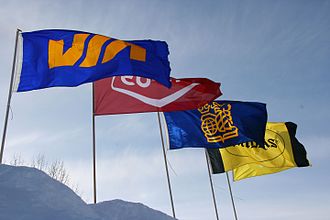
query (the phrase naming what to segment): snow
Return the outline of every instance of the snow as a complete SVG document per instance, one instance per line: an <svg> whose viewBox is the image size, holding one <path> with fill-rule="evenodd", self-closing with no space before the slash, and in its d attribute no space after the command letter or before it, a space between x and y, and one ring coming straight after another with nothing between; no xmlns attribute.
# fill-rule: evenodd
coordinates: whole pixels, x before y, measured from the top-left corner
<svg viewBox="0 0 330 220"><path fill-rule="evenodd" d="M141 220L172 220L174 219L170 217L166 215L165 215L159 211L151 209L148 207L140 203L133 203L120 200L111 200L113 201L108 201L90 205L96 211L105 219L109 219L124 220L128 219ZM124 215L122 214L125 213Z"/></svg>
<svg viewBox="0 0 330 220"><path fill-rule="evenodd" d="M159 211L150 208L140 203L134 203L118 200L107 201L95 204L87 204L67 186L53 179L43 172L37 169L28 167L18 167L6 165L0 165L0 219L3 220L92 220L172 220L175 219Z"/></svg>

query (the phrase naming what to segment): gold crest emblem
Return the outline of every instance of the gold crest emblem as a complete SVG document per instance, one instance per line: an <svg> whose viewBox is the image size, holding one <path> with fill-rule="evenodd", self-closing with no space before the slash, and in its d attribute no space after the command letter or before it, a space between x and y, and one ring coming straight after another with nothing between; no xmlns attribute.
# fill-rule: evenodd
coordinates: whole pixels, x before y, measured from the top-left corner
<svg viewBox="0 0 330 220"><path fill-rule="evenodd" d="M220 104L216 102L213 102L212 105L207 104L199 108L198 110L201 114L201 128L208 142L220 142L224 143L225 140L233 138L238 136L238 128L234 125L231 114L231 104Z"/></svg>

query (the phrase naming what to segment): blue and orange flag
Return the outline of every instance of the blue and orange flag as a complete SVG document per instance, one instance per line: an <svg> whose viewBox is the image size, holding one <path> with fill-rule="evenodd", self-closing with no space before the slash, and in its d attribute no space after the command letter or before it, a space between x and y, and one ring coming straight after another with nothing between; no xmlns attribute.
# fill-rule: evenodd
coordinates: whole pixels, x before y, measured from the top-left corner
<svg viewBox="0 0 330 220"><path fill-rule="evenodd" d="M170 88L170 67L168 59L169 52L167 43L163 41L144 40L128 41L124 41L100 35L80 31L62 30L39 30L41 31L25 32L21 33L21 49L18 54L19 58L17 71L15 80L14 91L20 92L58 86L62 86L71 87L109 77L129 75L138 76L153 79Z"/></svg>
<svg viewBox="0 0 330 220"><path fill-rule="evenodd" d="M196 148L221 148L238 144L250 141L254 141L263 145L264 141L265 130L267 119L266 105L262 103L252 102L226 101L214 101L196 109L192 110L169 112L164 112L168 133L170 149L176 149L189 147Z"/></svg>

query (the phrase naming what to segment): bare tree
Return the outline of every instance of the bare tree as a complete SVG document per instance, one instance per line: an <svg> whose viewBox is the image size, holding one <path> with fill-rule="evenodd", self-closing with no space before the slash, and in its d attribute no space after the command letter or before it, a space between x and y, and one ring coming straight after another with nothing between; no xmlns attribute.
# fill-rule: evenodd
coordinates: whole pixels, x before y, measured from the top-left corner
<svg viewBox="0 0 330 220"><path fill-rule="evenodd" d="M33 157L31 165L31 167L36 168L40 170L45 171L47 170L48 164L45 159L45 156L40 154L39 154L35 157Z"/></svg>
<svg viewBox="0 0 330 220"><path fill-rule="evenodd" d="M9 163L11 165L16 166L20 166L24 165L24 161L21 156L20 154L14 154L13 158L12 159Z"/></svg>
<svg viewBox="0 0 330 220"><path fill-rule="evenodd" d="M67 184L69 180L69 176L65 168L64 167L63 161L60 161L56 160L49 166L48 171L48 175L53 178L57 180L62 183Z"/></svg>
<svg viewBox="0 0 330 220"><path fill-rule="evenodd" d="M70 181L69 175L66 169L65 169L63 161L57 160L51 163L47 162L47 161L44 155L40 154L37 154L39 155L33 157L32 161L30 164L31 167L38 169L45 172L46 173L51 177L64 184L71 188L75 193L81 197L82 197L82 193L79 190L78 184L71 184ZM26 165L25 161L22 158L20 154L14 154L13 158L12 159L9 164L15 166L21 166Z"/></svg>

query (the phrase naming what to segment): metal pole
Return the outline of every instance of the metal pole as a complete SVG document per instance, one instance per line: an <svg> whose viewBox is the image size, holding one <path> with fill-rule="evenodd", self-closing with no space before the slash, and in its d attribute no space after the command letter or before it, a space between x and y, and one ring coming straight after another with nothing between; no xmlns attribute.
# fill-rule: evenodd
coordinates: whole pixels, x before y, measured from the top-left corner
<svg viewBox="0 0 330 220"><path fill-rule="evenodd" d="M95 124L94 105L94 83L92 83L92 109L92 133L93 151L93 192L94 204L96 204L96 155L95 132Z"/></svg>
<svg viewBox="0 0 330 220"><path fill-rule="evenodd" d="M229 189L230 193L231 199L232 204L235 218L235 220L238 220L237 214L235 206L233 197L232 192L231 185L229 179L228 172L226 172L226 175Z"/></svg>
<svg viewBox="0 0 330 220"><path fill-rule="evenodd" d="M205 151L206 161L207 163L208 171L210 183L213 199L214 206L216 217L217 220L219 220L219 217L217 207L215 195L213 184L213 183L210 170L209 159L206 148Z"/></svg>
<svg viewBox="0 0 330 220"><path fill-rule="evenodd" d="M170 180L169 175L168 169L167 158L164 143L163 133L160 118L160 114L161 113L157 112L159 126L160 134L161 138L162 146L163 153L165 166L167 178L168 185L170 197L171 204L173 217L176 218L175 213L173 198L172 193Z"/></svg>
<svg viewBox="0 0 330 220"><path fill-rule="evenodd" d="M16 61L17 49L19 34L22 31L19 29L17 29L16 34L15 46L14 53L13 61L11 78L10 83L9 91L8 96L7 105L5 117L4 127L3 131L1 148L0 155L0 164L2 164L3 155L4 151L5 143L7 128L9 112L11 100L12 94L13 81L14 79L15 69Z"/></svg>

